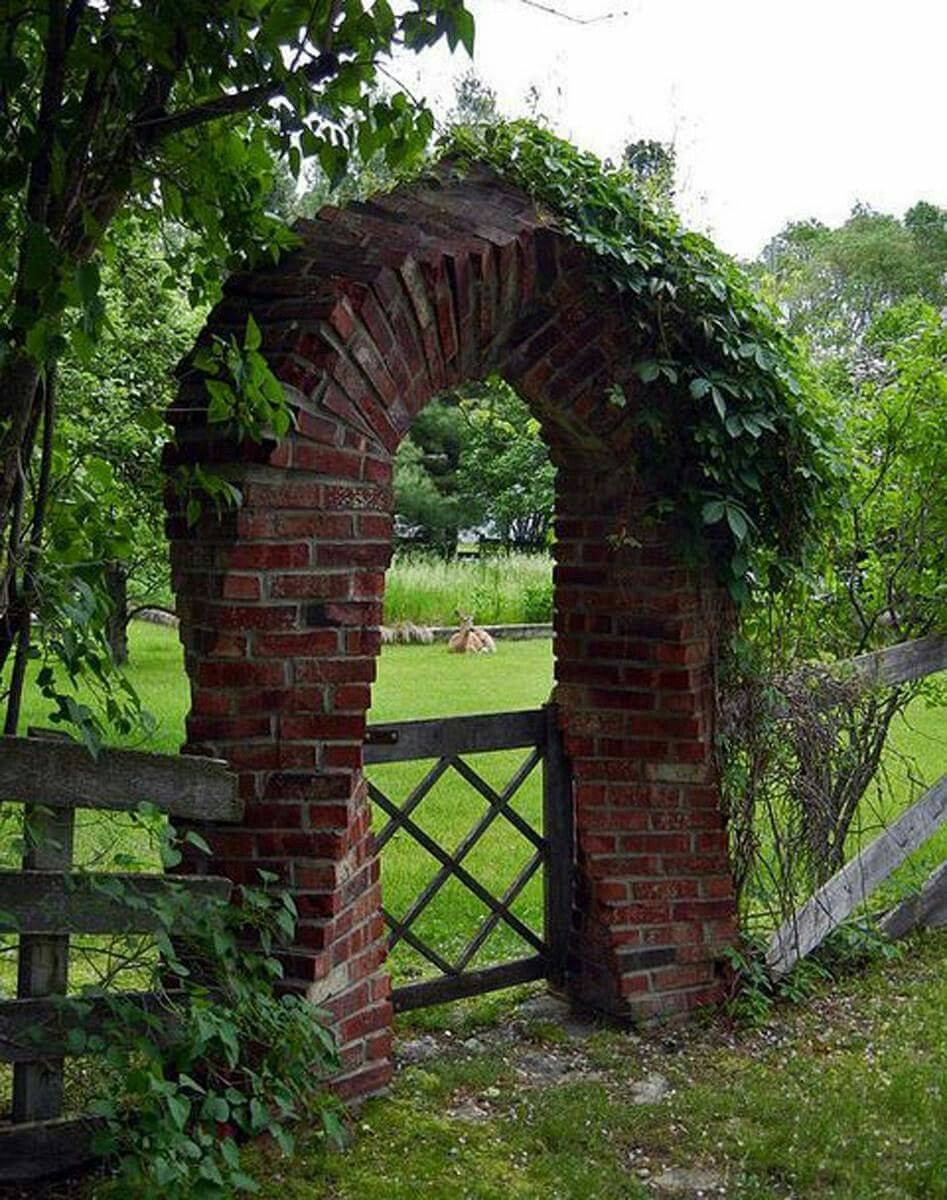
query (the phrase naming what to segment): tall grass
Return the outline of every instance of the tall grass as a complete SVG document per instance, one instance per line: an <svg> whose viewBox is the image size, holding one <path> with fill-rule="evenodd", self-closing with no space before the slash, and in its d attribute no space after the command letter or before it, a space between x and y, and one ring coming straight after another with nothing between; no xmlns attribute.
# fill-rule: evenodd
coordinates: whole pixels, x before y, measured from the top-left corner
<svg viewBox="0 0 947 1200"><path fill-rule="evenodd" d="M478 623L487 624L549 622L552 615L552 559L546 555L505 554L479 559L460 559L448 562L433 557L397 556L388 571L384 601L384 618L388 625L405 620L424 625L448 625L456 623L456 609L472 614Z"/></svg>

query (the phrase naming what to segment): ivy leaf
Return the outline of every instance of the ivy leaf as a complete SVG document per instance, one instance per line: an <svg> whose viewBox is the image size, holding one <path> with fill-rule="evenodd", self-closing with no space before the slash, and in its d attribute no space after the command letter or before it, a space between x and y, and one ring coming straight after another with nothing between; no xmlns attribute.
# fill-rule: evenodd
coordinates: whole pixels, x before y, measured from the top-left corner
<svg viewBox="0 0 947 1200"><path fill-rule="evenodd" d="M661 372L660 364L654 360L645 360L635 364L633 369L640 379L645 383L650 383L657 379Z"/></svg>
<svg viewBox="0 0 947 1200"><path fill-rule="evenodd" d="M262 334L252 314L248 312L244 342L245 349L253 351L258 350L262 343Z"/></svg>
<svg viewBox="0 0 947 1200"><path fill-rule="evenodd" d="M689 386L689 390L692 397L698 400L704 397L710 391L712 386L709 380L703 377L699 377L692 380Z"/></svg>
<svg viewBox="0 0 947 1200"><path fill-rule="evenodd" d="M745 514L739 507L728 503L725 508L727 522L738 543L742 543L745 539L747 535L749 526L747 518Z"/></svg>
<svg viewBox="0 0 947 1200"><path fill-rule="evenodd" d="M702 509L702 517L704 524L709 525L715 524L723 518L726 508L725 503L720 500L715 500L705 503Z"/></svg>
<svg viewBox="0 0 947 1200"><path fill-rule="evenodd" d="M169 1093L166 1098L166 1102L170 1113L174 1122L179 1129L183 1130L190 1114L191 1105L189 1100L173 1093Z"/></svg>

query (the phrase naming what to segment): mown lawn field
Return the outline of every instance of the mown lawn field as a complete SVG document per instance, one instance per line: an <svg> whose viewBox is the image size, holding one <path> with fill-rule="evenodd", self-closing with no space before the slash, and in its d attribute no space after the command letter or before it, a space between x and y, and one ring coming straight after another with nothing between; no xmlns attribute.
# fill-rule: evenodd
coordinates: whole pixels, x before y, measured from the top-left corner
<svg viewBox="0 0 947 1200"><path fill-rule="evenodd" d="M250 1148L250 1167L262 1183L262 1200L508 1200L623 1200L662 1195L722 1195L743 1200L806 1198L945 1200L947 1183L947 934L934 932L911 941L902 957L821 987L811 1000L779 1006L760 1028L741 1029L720 1018L688 1030L652 1035L595 1027L579 1032L517 1006L543 989L523 988L405 1016L397 1022L403 1041L434 1041L434 1053L420 1062L403 1061L390 1096L370 1103L352 1119L353 1144L343 1153L328 1151L319 1138L302 1130L300 1156L290 1164L266 1147ZM384 649L370 718L375 721L536 707L548 698L552 675L551 642L502 643L495 657L449 657L442 645ZM137 624L132 631L132 675L145 703L160 723L149 747L173 753L182 739L187 692L176 635L167 629ZM915 760L914 774L931 782L947 768L944 710L918 701L893 737ZM456 845L485 804L447 776L418 812L421 823L448 846ZM383 855L385 903L402 913L435 868L425 852L397 837ZM455 953L483 915L479 903L447 890L418 929L446 954ZM526 851L519 837L500 827L471 864L498 891L513 875ZM135 849L146 859L150 851L141 832L100 820L82 833L85 857ZM425 769L424 763L372 769L372 778L392 796L403 796ZM918 881L947 851L943 834L906 865L899 887ZM472 760L498 786L523 757L519 751ZM539 820L539 779L533 779L518 801L524 815ZM636 1083L662 1077L666 1093L654 1103L640 1104ZM538 926L541 899L536 886L521 898L520 914ZM391 963L397 979L412 978L420 963L399 950ZM654 1181L703 1181L703 1190L661 1191ZM487 943L490 957L501 958L522 948L503 939ZM48 719L32 693L25 720L42 726Z"/></svg>
<svg viewBox="0 0 947 1200"><path fill-rule="evenodd" d="M550 639L500 643L495 656L448 655L444 645L385 646L381 655L370 720L375 722L539 707L550 697L553 665ZM165 627L136 622L132 627L130 674L145 706L157 719L156 733L147 740L129 739L129 743L174 754L182 742L188 692L177 633ZM891 819L896 811L947 770L947 711L919 699L893 731L892 742L912 763L909 771L900 757L890 763L896 787L893 797L866 797L863 837L875 837L880 818ZM419 825L449 850L455 847L486 808L486 802L452 771L446 772L414 814ZM461 885L451 879L420 917L414 931L448 957L455 956L474 932L487 909ZM403 915L437 868L434 859L402 831L391 840L382 857L385 904L396 917ZM501 818L470 854L466 865L498 896L529 857L530 845ZM79 853L85 861L106 860L116 848L146 860L154 853L144 832L128 819L87 813L79 839ZM887 889L891 897L919 884L947 854L947 831L943 831L905 864ZM372 767L369 777L393 800L403 799L430 768L430 761ZM504 785L527 755L525 750L472 756L469 761L495 789ZM502 926L488 939L472 965L480 966L527 950L515 933ZM536 769L518 793L514 808L534 824L541 820L540 769ZM540 879L537 875L520 896L513 911L537 930L542 912ZM414 950L400 944L391 960L396 979L410 979L428 970ZM27 693L23 725L48 725L42 699L34 692ZM378 827L387 818L377 812Z"/></svg>

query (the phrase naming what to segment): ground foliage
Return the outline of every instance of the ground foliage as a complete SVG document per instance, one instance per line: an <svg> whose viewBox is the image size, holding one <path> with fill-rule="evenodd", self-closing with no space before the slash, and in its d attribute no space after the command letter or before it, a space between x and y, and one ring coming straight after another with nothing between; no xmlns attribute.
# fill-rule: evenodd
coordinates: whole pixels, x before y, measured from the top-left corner
<svg viewBox="0 0 947 1200"><path fill-rule="evenodd" d="M672 512L700 545L709 528L722 535L731 552L720 557L720 567L737 600L747 597L754 551L772 550L771 569L795 562L835 473L831 426L820 405L815 380L800 353L753 291L737 265L703 236L685 230L671 213L651 208L628 170L604 167L600 160L527 121L456 130L445 143L445 152L463 160L484 162L534 197L569 236L590 251L632 327L641 333L628 350L640 356L634 371L644 387L630 400L617 388L611 395L616 404L632 403L639 432L634 463L662 516Z"/></svg>
<svg viewBox="0 0 947 1200"><path fill-rule="evenodd" d="M657 1195L724 1195L734 1200L922 1198L942 1200L947 1194L945 999L944 937L933 934L913 940L900 962L874 961L866 970L813 981L793 1003L779 1002L752 1021L722 1019L684 1029L637 1032L590 1027L530 1016L530 1005L515 1009L508 994L419 1014L435 1052L399 1071L391 1098L370 1102L354 1123L355 1144L346 1155L326 1154L320 1144L302 1150L308 1172L286 1170L276 1155L259 1150L272 1175L262 1195L287 1200L407 1200L421 1193L436 1200L510 1200L545 1196L566 1200L630 1200ZM667 1086L653 1103L641 1103L637 1084L657 1078ZM417 1025L402 1028L404 1041L423 1046ZM328 1177L312 1188L317 1170Z"/></svg>
<svg viewBox="0 0 947 1200"><path fill-rule="evenodd" d="M218 1200L260 1189L243 1158L247 1140L266 1134L290 1157L295 1143L293 1128L301 1123L331 1139L341 1137L340 1104L329 1095L327 1081L339 1068L338 1054L328 1015L294 994L280 993L280 952L293 942L297 913L292 898L278 887L276 875L261 870L256 884L238 887L230 900L196 895L173 877L160 897L141 897L118 871L177 868L186 853L193 860L210 852L196 831L176 831L153 806L144 805L118 822L114 813L85 813L79 841L88 865L100 868L89 880L96 893L133 911L146 910L156 929L147 935L75 936L71 939L71 990L59 1002L68 1027L65 1091L66 1115L90 1114L100 1120L92 1144L105 1163L94 1194L116 1200ZM42 1029L26 1035L43 1041Z"/></svg>

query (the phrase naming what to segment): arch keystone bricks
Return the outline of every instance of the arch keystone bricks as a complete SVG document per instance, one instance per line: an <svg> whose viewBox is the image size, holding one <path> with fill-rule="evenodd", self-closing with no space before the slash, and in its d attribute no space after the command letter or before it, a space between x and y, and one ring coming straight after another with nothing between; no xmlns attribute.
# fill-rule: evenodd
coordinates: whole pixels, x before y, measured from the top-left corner
<svg viewBox="0 0 947 1200"><path fill-rule="evenodd" d="M172 565L192 697L185 750L228 758L239 773L246 814L242 826L211 831L216 867L239 883L256 881L258 867L278 872L294 895L301 915L295 944L285 957L288 983L331 1009L343 1048L342 1094L363 1096L384 1086L390 1075L391 1007L379 871L362 768L362 743L380 639L381 600L392 547L392 459L415 416L438 393L497 370L520 392L539 421L557 472L555 570L556 697L573 770L577 862L568 990L577 1001L625 1018L675 1017L717 998L719 952L735 935L735 909L714 763L712 662L728 608L709 572L685 564L672 529L641 521L645 501L631 471L637 382L631 368L648 350L585 251L553 227L527 196L478 165L462 177L447 163L430 179L298 223L301 246L278 265L231 278L203 336L242 337L250 312L263 332L262 350L285 389L295 426L285 438L238 445L206 421L202 376L184 367L167 465L201 462L239 483L244 504L219 516L208 511L190 528L171 504ZM612 384L621 385L630 401L620 408L607 399Z"/></svg>

